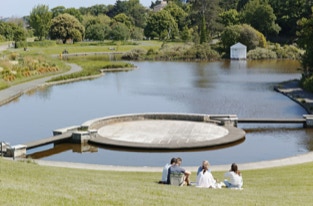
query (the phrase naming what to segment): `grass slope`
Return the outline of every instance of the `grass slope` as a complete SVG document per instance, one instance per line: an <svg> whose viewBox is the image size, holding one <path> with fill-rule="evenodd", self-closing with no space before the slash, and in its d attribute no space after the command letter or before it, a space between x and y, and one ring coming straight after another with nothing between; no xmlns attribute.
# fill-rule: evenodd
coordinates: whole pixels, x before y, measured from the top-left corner
<svg viewBox="0 0 313 206"><path fill-rule="evenodd" d="M310 174L312 174L313 168L313 163L284 167L268 169L246 171L242 171L244 179L244 190L239 191L224 189L217 190L205 189L201 189L194 187L177 187L165 185L160 185L156 183L159 179L161 175L161 168L159 173L135 172L127 172L97 171L50 167L40 166L35 164L24 162L10 161L0 158L0 205L94 205L202 205L312 205L313 199L313 185ZM213 172L214 176L222 181L224 173L218 172ZM195 171L191 177L195 181Z"/></svg>

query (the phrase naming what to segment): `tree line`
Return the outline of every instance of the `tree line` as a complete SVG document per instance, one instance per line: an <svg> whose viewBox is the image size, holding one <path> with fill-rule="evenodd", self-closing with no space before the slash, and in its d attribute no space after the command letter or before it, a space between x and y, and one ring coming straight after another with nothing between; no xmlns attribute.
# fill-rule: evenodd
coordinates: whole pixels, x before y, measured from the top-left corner
<svg viewBox="0 0 313 206"><path fill-rule="evenodd" d="M209 42L213 39L220 39L222 52L229 50L229 46L239 41L247 45L248 50L267 46L267 41L291 44L295 43L306 51L302 61L307 75L311 75L313 54L310 42L312 34L312 12L313 0L195 0L168 0L166 7L159 11L153 11L154 7L161 4L161 0L151 1L151 7L147 8L140 4L139 0L117 0L114 5L99 4L89 7L82 7L78 9L59 6L51 9L46 5L37 5L30 11L30 15L24 17L27 27L20 22L0 22L0 40L25 41L26 37L30 35L36 36L38 40L51 39L65 43L69 41L74 42L86 40L91 41L116 40L129 40L156 39L164 41L174 41L193 42L197 44L204 44Z"/></svg>
<svg viewBox="0 0 313 206"><path fill-rule="evenodd" d="M24 17L28 25L27 29L32 31L35 36L40 40L47 39L60 39L64 42L67 38L75 41L90 40L101 40L110 39L117 40L140 39L146 38L151 39L192 41L201 43L210 41L214 37L219 36L228 28L235 25L249 25L261 33L268 39L275 41L283 41L289 43L294 42L297 37L296 33L299 27L297 22L303 18L309 18L311 15L312 0L206 0L190 0L186 2L179 0L168 0L165 8L157 12L153 11L153 7L161 3L161 0L157 0L151 3L151 8L146 8L140 4L139 0L129 0L127 1L117 0L114 5L107 5L101 4L88 7L82 7L78 9L59 6L51 9L46 5L38 5L33 8L29 16ZM19 35L5 29L2 21L1 26L1 38L9 40L20 39ZM10 23L11 30L19 30L21 25L14 26Z"/></svg>

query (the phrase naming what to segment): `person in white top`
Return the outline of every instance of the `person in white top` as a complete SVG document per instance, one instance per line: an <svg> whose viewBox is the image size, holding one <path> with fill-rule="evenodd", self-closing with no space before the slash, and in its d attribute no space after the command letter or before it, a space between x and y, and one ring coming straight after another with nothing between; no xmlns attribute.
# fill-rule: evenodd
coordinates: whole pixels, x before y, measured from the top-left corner
<svg viewBox="0 0 313 206"><path fill-rule="evenodd" d="M162 173L162 177L161 181L158 182L161 184L167 184L167 182L168 172L170 167L175 164L176 160L177 159L173 157L170 162L171 163L167 163L164 167Z"/></svg>
<svg viewBox="0 0 313 206"><path fill-rule="evenodd" d="M227 188L236 188L241 189L243 185L243 179L239 170L237 164L233 163L231 166L231 167L230 171L226 172L224 176L226 177L224 178L228 178L228 179L224 181L225 184Z"/></svg>
<svg viewBox="0 0 313 206"><path fill-rule="evenodd" d="M209 162L207 161L203 161L202 167L202 171L199 172L197 176L197 178L196 187L207 188L220 188L222 187L218 184L217 183L213 176L209 170Z"/></svg>

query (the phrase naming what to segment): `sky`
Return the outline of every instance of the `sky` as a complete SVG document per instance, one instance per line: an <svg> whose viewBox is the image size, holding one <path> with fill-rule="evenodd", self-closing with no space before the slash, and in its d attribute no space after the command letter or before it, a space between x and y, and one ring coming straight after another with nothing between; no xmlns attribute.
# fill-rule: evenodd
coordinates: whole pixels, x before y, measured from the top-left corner
<svg viewBox="0 0 313 206"><path fill-rule="evenodd" d="M40 4L48 5L50 10L51 9L57 6L65 6L63 7L68 8L75 7L73 8L85 7L89 7L98 4L105 4L103 5L115 4L116 0L0 0L0 18L13 17L21 17L29 15L32 9L36 6ZM151 1L156 1L154 0L140 0L140 2L143 6L148 7L151 5Z"/></svg>

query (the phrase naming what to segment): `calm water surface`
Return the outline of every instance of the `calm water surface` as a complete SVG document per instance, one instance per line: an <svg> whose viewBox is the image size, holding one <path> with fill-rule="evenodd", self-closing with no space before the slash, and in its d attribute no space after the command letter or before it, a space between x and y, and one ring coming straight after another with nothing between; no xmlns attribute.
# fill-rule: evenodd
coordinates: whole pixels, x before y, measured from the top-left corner
<svg viewBox="0 0 313 206"><path fill-rule="evenodd" d="M169 112L192 113L221 114L237 114L239 118L284 118L301 117L306 113L304 109L294 102L273 90L273 86L280 82L300 77L300 73L296 69L300 66L294 61L255 61L251 62L239 61L226 61L224 62L200 63L170 62L134 62L139 68L131 72L109 73L97 79L53 86L21 97L16 101L0 107L0 121L1 139L11 143L11 145L24 143L51 136L52 130L68 126L79 125L88 120L109 115L148 112ZM247 132L246 139L243 143L232 147L210 151L184 152L163 153L118 151L98 148L98 152L87 152L81 153L60 149L59 153L43 159L53 160L113 165L150 166L161 166L173 156L179 156L183 158L183 165L197 166L204 159L208 159L211 164L228 164L232 162L240 163L273 159L286 157L304 153L313 149L311 129L302 129L302 125L281 125L239 124L238 126ZM40 148L49 150L52 146ZM81 149L76 147L75 151Z"/></svg>

